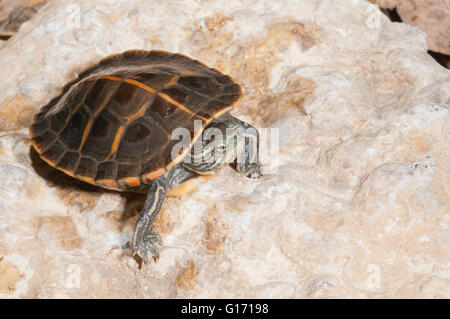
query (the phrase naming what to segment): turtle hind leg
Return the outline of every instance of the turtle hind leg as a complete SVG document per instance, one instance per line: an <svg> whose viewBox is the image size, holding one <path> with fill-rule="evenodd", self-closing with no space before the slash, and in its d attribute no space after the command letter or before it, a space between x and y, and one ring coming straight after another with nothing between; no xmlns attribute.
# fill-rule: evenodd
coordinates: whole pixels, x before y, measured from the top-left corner
<svg viewBox="0 0 450 319"><path fill-rule="evenodd" d="M162 176L154 181L150 186L148 194L143 208L137 221L134 232L132 243L133 255L138 255L146 264L149 254L155 258L159 257L159 247L161 240L161 238L157 232L156 229L152 228L152 224L161 209L166 196L167 186L167 182L165 176Z"/></svg>

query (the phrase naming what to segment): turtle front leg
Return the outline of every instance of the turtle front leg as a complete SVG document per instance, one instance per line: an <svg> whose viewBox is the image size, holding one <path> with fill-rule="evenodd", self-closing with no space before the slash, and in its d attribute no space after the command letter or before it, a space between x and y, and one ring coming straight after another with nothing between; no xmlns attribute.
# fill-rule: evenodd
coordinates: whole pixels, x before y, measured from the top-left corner
<svg viewBox="0 0 450 319"><path fill-rule="evenodd" d="M133 255L139 255L145 263L148 261L148 254L156 258L159 256L159 246L161 239L156 229L152 228L152 224L161 209L166 196L167 186L167 181L165 176L162 176L154 181L150 186L148 194L144 205L136 224L132 242Z"/></svg>

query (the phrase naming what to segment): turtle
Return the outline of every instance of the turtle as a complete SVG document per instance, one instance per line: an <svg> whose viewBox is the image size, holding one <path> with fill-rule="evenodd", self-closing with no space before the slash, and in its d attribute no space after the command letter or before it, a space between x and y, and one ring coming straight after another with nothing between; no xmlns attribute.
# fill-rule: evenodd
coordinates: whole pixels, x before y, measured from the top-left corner
<svg viewBox="0 0 450 319"><path fill-rule="evenodd" d="M162 240L152 223L162 208L165 198L189 193L228 163L240 174L249 178L257 178L262 175L258 154L260 137L257 128L229 114L242 94L240 85L227 75L183 54L157 50L131 50L108 56L79 74L75 79L65 85L59 95L52 99L35 114L29 132L33 147L45 162L70 176L87 183L112 190L148 193L145 202L136 223L131 241L132 254L147 262L150 256L157 260Z"/></svg>

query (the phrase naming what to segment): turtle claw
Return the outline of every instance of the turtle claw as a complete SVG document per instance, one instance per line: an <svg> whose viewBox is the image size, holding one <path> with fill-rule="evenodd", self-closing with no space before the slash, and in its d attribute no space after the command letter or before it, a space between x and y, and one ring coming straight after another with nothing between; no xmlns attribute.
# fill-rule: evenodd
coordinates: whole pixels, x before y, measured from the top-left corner
<svg viewBox="0 0 450 319"><path fill-rule="evenodd" d="M247 175L246 175L248 178L255 179L260 177L261 175L262 177L261 168L259 164L257 164L253 163L249 165Z"/></svg>
<svg viewBox="0 0 450 319"><path fill-rule="evenodd" d="M144 263L148 263L148 258L149 254L153 258L156 263L159 258L159 249L161 245L162 240L156 229L151 228L149 232L146 237L142 239L138 239L135 243L133 249L133 256L138 256L142 259Z"/></svg>

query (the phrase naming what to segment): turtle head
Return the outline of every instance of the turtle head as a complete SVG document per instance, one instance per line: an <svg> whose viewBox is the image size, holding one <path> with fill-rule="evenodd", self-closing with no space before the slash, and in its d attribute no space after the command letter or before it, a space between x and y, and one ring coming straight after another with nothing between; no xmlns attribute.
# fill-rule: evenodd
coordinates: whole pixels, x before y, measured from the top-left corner
<svg viewBox="0 0 450 319"><path fill-rule="evenodd" d="M239 173L251 178L256 178L260 176L260 167L258 160L259 135L257 130L250 125L230 115L226 115L214 121L204 130L201 138L193 146L191 153L191 157L187 168L195 171L200 174L212 174L221 167L227 164L232 164Z"/></svg>

